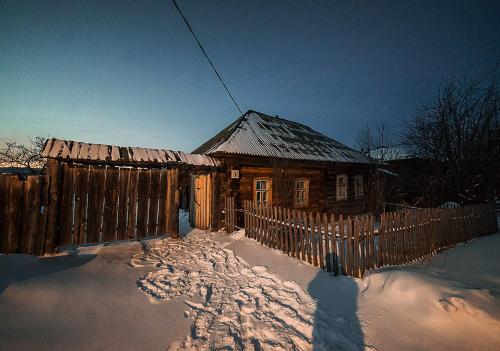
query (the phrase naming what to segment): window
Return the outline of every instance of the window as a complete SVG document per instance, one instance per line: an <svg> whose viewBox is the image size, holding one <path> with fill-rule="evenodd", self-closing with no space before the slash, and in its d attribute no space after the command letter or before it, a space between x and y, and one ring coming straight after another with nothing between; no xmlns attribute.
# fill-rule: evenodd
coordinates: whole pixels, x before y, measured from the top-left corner
<svg viewBox="0 0 500 351"><path fill-rule="evenodd" d="M355 178L355 184L354 182L355 188L355 197L358 198L362 198L364 195L364 189L363 176L361 175L356 175Z"/></svg>
<svg viewBox="0 0 500 351"><path fill-rule="evenodd" d="M295 180L295 189L294 194L295 192L294 202L296 207L304 207L308 205L309 195L309 180L307 179L299 179Z"/></svg>
<svg viewBox="0 0 500 351"><path fill-rule="evenodd" d="M348 180L347 175L338 175L336 179L337 184L336 185L336 196L337 200L347 199L348 195Z"/></svg>
<svg viewBox="0 0 500 351"><path fill-rule="evenodd" d="M256 178L254 181L254 201L260 204L270 204L271 202L272 188L272 184L271 179L267 178Z"/></svg>

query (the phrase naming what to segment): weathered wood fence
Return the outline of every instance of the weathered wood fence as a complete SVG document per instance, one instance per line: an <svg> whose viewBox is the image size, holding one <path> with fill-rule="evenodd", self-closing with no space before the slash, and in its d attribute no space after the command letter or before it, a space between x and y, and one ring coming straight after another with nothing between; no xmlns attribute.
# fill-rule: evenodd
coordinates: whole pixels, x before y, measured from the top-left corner
<svg viewBox="0 0 500 351"><path fill-rule="evenodd" d="M133 239L175 232L178 218L176 203L177 175L178 170L127 168L119 168L107 166L97 166L69 165L65 164L63 171L63 195L61 201L60 226L60 245L89 243L128 239Z"/></svg>
<svg viewBox="0 0 500 351"><path fill-rule="evenodd" d="M235 231L236 227L236 217L235 198L233 197L225 197L224 200L224 209L225 213L224 218L224 226L225 230L227 233L231 233Z"/></svg>
<svg viewBox="0 0 500 351"><path fill-rule="evenodd" d="M41 254L44 250L44 237L47 220L47 212L49 200L48 195L48 177L44 176L29 176L24 180L20 180L17 175L0 174L0 253L8 253L21 252L31 254Z"/></svg>
<svg viewBox="0 0 500 351"><path fill-rule="evenodd" d="M16 175L0 175L0 253L24 253L41 255L53 251L58 246L141 238L169 233L175 236L178 232L178 170L129 168L94 165L79 165L60 163L50 160L46 176L30 176L25 180L20 180Z"/></svg>
<svg viewBox="0 0 500 351"><path fill-rule="evenodd" d="M357 277L361 277L368 270L388 265L399 265L409 263L435 253L441 250L483 235L494 233L498 230L495 210L492 205L487 204L451 209L423 209L403 211L383 214L378 223L372 215L349 217L338 216L287 209L275 206L265 206L259 205L247 200L244 204L245 230L246 236L256 239L262 244L279 250L330 272Z"/></svg>

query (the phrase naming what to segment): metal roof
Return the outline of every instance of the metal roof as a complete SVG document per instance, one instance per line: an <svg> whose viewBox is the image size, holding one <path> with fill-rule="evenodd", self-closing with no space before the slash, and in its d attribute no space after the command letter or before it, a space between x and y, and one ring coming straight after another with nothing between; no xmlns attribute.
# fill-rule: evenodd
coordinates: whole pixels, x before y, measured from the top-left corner
<svg viewBox="0 0 500 351"><path fill-rule="evenodd" d="M370 163L368 157L337 141L316 131L309 127L299 123L276 117L272 117L259 112L250 110L208 141L192 152L196 153L210 155L231 154L282 158L309 161L343 162L350 163Z"/></svg>
<svg viewBox="0 0 500 351"><path fill-rule="evenodd" d="M205 166L212 167L220 165L220 161L206 155L185 153L181 151L177 151L162 149L156 149L133 147L127 147L99 144L95 144L56 139L52 138L47 140L43 150L41 156L45 158L51 158L71 161L116 164L125 165L148 165L185 164L197 166Z"/></svg>

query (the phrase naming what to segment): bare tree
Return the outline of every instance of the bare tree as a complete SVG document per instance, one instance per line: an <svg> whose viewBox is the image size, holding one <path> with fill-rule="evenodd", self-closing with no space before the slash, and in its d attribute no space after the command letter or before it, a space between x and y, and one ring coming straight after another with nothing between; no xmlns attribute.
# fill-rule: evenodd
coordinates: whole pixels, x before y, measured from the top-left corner
<svg viewBox="0 0 500 351"><path fill-rule="evenodd" d="M46 161L40 157L46 139L41 137L36 137L34 138L29 138L29 143L25 145L15 142L10 142L6 141L4 146L0 147L0 164L4 167L23 167L29 169L32 173L37 169L44 168Z"/></svg>
<svg viewBox="0 0 500 351"><path fill-rule="evenodd" d="M382 123L373 130L368 126L365 126L358 134L355 140L356 146L359 151L371 158L382 162L386 160L396 159L405 155L404 146L399 143L394 142L393 138L388 133L384 124Z"/></svg>
<svg viewBox="0 0 500 351"><path fill-rule="evenodd" d="M403 140L406 146L417 156L438 162L439 166L435 166L429 184L440 180L448 194L455 195L461 203L473 203L487 200L493 197L500 168L500 91L494 78L488 81L477 79L465 78L461 80L450 80L444 81L436 96L428 102L423 102L412 119L405 123Z"/></svg>
<svg viewBox="0 0 500 351"><path fill-rule="evenodd" d="M391 172L387 172L387 164L383 162L385 161L401 157L400 146L393 142L386 129L385 124L381 124L373 131L369 126L365 126L358 134L355 141L358 150L370 158L372 162L370 169L368 200L368 206L370 211L379 212L383 211L384 204L388 202L392 202L397 184L392 178Z"/></svg>

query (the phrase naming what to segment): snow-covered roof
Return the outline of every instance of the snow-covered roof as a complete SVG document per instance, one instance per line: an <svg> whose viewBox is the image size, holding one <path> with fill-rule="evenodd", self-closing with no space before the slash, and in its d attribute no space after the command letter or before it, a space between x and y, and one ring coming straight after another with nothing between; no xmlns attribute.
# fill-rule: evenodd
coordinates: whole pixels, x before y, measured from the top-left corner
<svg viewBox="0 0 500 351"><path fill-rule="evenodd" d="M410 154L400 146L381 146L374 149L369 152L370 157L376 160L383 161L392 161L410 158L414 156Z"/></svg>
<svg viewBox="0 0 500 351"><path fill-rule="evenodd" d="M207 166L212 167L220 165L220 161L206 155L185 153L186 152L161 149L155 149L135 147L128 147L87 143L56 139L52 138L47 140L41 155L42 157L83 162L90 162L88 161L107 163L129 165L144 165L185 164L197 166Z"/></svg>
<svg viewBox="0 0 500 351"><path fill-rule="evenodd" d="M377 168L377 170L388 175L392 176L399 177L399 175L384 168Z"/></svg>
<svg viewBox="0 0 500 351"><path fill-rule="evenodd" d="M208 141L196 149L194 153L211 155L230 154L270 157L289 159L295 159L307 161L343 162L352 163L370 163L368 157L329 137L316 131L309 127L299 123L276 117L272 117L259 112L250 110Z"/></svg>

